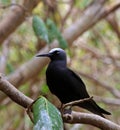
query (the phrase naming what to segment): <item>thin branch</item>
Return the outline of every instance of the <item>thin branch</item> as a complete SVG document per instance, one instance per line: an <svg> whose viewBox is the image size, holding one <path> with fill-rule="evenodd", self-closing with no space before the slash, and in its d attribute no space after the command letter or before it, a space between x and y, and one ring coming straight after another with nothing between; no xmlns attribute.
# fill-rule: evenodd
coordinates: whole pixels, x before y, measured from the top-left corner
<svg viewBox="0 0 120 130"><path fill-rule="evenodd" d="M94 97L90 97L88 98L82 99L74 101L67 103L62 106L62 109L64 109L69 106L73 106L77 104L79 104L90 100Z"/></svg>
<svg viewBox="0 0 120 130"><path fill-rule="evenodd" d="M70 6L68 11L62 19L61 23L62 27L61 25L61 32L63 30L64 26L65 23L67 19L71 13L73 9L74 5L74 1L72 0L70 0L69 3Z"/></svg>
<svg viewBox="0 0 120 130"><path fill-rule="evenodd" d="M119 40L120 38L120 34L119 25L117 21L117 19L115 13L111 13L107 18L106 16L106 19L111 26L113 30L116 34Z"/></svg>
<svg viewBox="0 0 120 130"><path fill-rule="evenodd" d="M118 9L120 8L120 3L117 3L117 4L110 8L111 9L106 9L104 15L101 17L103 18L112 13Z"/></svg>
<svg viewBox="0 0 120 130"><path fill-rule="evenodd" d="M107 98L103 98L98 96L94 96L95 101L104 103L111 106L120 106L120 99Z"/></svg>
<svg viewBox="0 0 120 130"><path fill-rule="evenodd" d="M99 38L102 42L104 46L107 53L107 58L110 58L113 65L118 69L120 69L120 65L118 64L116 59L113 55L111 49L109 45L110 41L109 40L107 41L98 31L94 29L93 32L95 36Z"/></svg>
<svg viewBox="0 0 120 130"><path fill-rule="evenodd" d="M120 91L113 87L109 85L108 85L104 82L99 81L97 78L88 74L82 73L84 72L79 72L79 74L91 80L95 83L106 89L110 92L112 92L110 93L116 97L116 98L120 98Z"/></svg>
<svg viewBox="0 0 120 130"><path fill-rule="evenodd" d="M78 39L77 45L81 47L79 48L81 48L88 52L92 54L92 56L96 58L97 59L101 60L101 62L104 62L102 63L109 65L107 64L112 64L112 60L109 54L102 54L100 50L94 47L89 46L86 41L84 41L80 39L79 41ZM115 55L113 56L112 54L112 56L116 61L119 60L120 60L120 55ZM95 36L96 34L98 32L95 32Z"/></svg>

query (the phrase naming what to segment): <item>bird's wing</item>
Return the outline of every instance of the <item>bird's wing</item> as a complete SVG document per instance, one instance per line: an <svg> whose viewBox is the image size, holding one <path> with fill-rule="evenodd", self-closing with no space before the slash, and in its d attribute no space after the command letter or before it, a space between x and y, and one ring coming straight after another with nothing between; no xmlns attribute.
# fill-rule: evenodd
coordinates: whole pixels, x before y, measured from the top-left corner
<svg viewBox="0 0 120 130"><path fill-rule="evenodd" d="M80 97L82 98L86 98L90 97L86 89L86 87L84 83L80 77L75 73L71 70L70 69L66 70L68 71L68 75L71 79L70 80L73 85L74 83L74 87L75 89L73 90L77 91L75 93L82 96Z"/></svg>

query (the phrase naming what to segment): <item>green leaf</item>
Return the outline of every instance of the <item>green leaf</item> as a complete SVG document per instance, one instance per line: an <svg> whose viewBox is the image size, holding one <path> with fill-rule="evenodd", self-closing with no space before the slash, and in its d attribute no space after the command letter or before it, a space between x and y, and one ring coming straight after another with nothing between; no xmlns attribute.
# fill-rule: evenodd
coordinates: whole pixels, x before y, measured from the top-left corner
<svg viewBox="0 0 120 130"><path fill-rule="evenodd" d="M58 111L56 107L49 102L46 98L42 97L40 97L33 105L33 113L35 126L34 124L34 130L63 130L63 124L60 112Z"/></svg>
<svg viewBox="0 0 120 130"><path fill-rule="evenodd" d="M64 49L66 49L68 46L66 41L60 33L57 38L59 42L60 47Z"/></svg>
<svg viewBox="0 0 120 130"><path fill-rule="evenodd" d="M43 40L47 43L49 43L48 34L48 32L46 26L43 21L42 19L37 16L33 16L33 20L32 23L33 29L36 35L37 36L42 40Z"/></svg>
<svg viewBox="0 0 120 130"><path fill-rule="evenodd" d="M56 39L57 39L58 31L57 27L56 26L52 20L48 19L47 19L46 23L48 30L49 41L51 42Z"/></svg>
<svg viewBox="0 0 120 130"><path fill-rule="evenodd" d="M65 40L61 34L61 33L53 21L49 19L47 19L46 23L48 30L49 41L51 42L56 39L58 40L60 47L64 49L68 47L66 40Z"/></svg>

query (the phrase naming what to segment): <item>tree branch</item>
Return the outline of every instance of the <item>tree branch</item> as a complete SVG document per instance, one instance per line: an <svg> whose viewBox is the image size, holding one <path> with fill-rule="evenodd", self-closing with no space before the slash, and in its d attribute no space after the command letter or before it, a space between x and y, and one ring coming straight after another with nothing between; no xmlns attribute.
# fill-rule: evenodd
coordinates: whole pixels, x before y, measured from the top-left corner
<svg viewBox="0 0 120 130"><path fill-rule="evenodd" d="M7 81L5 77L2 76L2 73L0 76L0 90L3 92L10 98L15 102L25 108L27 108L33 101L33 100L26 96L21 92L17 89L11 84Z"/></svg>
<svg viewBox="0 0 120 130"><path fill-rule="evenodd" d="M92 114L82 113L72 111L72 114L65 114L63 117L64 122L72 124L77 123L89 124L95 126L104 130L119 130L120 128L120 126L112 122L97 115ZM0 76L0 90L10 97L12 100L21 106L25 108L29 108L27 107L30 106L33 102L34 101L30 98L26 96L21 92L17 89L11 84L7 81L5 77L2 76L2 73Z"/></svg>
<svg viewBox="0 0 120 130"><path fill-rule="evenodd" d="M72 114L65 114L63 117L64 122L70 123L71 124L78 123L89 124L97 127L103 130L120 130L120 126L112 122L97 115L93 114L82 113L78 112L72 111Z"/></svg>
<svg viewBox="0 0 120 130"><path fill-rule="evenodd" d="M11 11L10 12L0 23L0 44L2 44L5 39L13 32L14 32L19 25L24 21L27 13L31 13L32 9L41 1L39 0L24 0L23 5L19 5L18 7L18 5L14 7L14 12L13 10Z"/></svg>

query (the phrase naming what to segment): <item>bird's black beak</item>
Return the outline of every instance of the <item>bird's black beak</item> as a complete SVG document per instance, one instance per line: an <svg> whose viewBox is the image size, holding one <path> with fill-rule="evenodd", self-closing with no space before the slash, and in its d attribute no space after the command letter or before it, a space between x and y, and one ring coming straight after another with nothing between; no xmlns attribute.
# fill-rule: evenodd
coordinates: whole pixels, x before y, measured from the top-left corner
<svg viewBox="0 0 120 130"><path fill-rule="evenodd" d="M44 54L39 54L35 56L37 57L49 57L51 55L48 53Z"/></svg>

